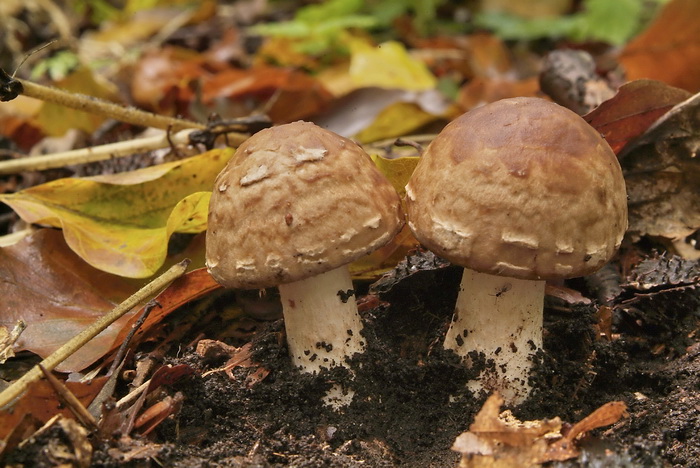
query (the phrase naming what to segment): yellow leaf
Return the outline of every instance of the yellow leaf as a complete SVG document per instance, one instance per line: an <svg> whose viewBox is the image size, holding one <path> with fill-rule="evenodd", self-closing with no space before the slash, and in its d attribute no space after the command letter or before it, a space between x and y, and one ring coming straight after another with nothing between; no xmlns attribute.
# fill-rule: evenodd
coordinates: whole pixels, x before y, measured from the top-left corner
<svg viewBox="0 0 700 468"><path fill-rule="evenodd" d="M373 142L378 140L397 137L409 134L415 130L430 122L437 120L441 116L432 114L421 109L419 105L409 102L396 102L383 109L376 117L372 123L354 136L355 139L363 143Z"/></svg>
<svg viewBox="0 0 700 468"><path fill-rule="evenodd" d="M375 280L394 267L407 256L408 252L416 247L419 243L414 237L408 227L404 226L400 232L387 244L368 255L357 260L348 266L353 279L358 280L366 280L371 281Z"/></svg>
<svg viewBox="0 0 700 468"><path fill-rule="evenodd" d="M435 77L429 70L426 65L410 56L403 45L394 41L386 42L374 47L363 41L358 41L351 43L351 52L350 75L356 87L368 87L372 86L388 88L394 88L419 91L432 89L436 87L437 81Z"/></svg>
<svg viewBox="0 0 700 468"><path fill-rule="evenodd" d="M392 184L401 197L405 198L405 187L409 180L419 160L419 157L404 157L391 159L372 154L371 157L374 163L384 175Z"/></svg>
<svg viewBox="0 0 700 468"><path fill-rule="evenodd" d="M398 262L405 258L408 252L419 244L408 227L404 227L388 244L366 256L352 263L349 268L354 280L375 280L387 271L396 266ZM402 198L405 196L405 187L419 159L418 157L405 157L390 159L375 155L371 155L373 161L384 175L392 184Z"/></svg>
<svg viewBox="0 0 700 468"><path fill-rule="evenodd" d="M44 102L36 118L39 125L48 136L61 136L70 129L79 129L91 134L95 130L104 122L105 118L97 115L71 109L61 105L49 102ZM97 79L90 69L86 67L81 67L56 84L59 88L69 91L79 93L95 98L110 100L114 98L116 94L114 87L108 82Z"/></svg>
<svg viewBox="0 0 700 468"><path fill-rule="evenodd" d="M173 232L197 233L205 229L210 191L216 176L233 154L233 149L212 151L190 158L128 173L90 178L61 179L8 195L0 195L0 200L12 207L24 221L62 228L67 244L90 265L101 270L125 277L142 278L153 275L164 262L169 238Z"/></svg>

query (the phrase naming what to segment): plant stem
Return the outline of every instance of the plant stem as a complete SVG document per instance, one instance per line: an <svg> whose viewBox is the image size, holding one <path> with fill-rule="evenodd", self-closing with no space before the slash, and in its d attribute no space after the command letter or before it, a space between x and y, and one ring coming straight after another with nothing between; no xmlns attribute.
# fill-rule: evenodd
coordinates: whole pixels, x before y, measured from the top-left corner
<svg viewBox="0 0 700 468"><path fill-rule="evenodd" d="M40 363L47 371L51 371L58 365L117 320L128 312L154 295L158 293L176 279L184 274L190 261L186 259L170 268L164 273L139 290L116 307L109 313L96 321L44 359ZM4 407L21 395L35 381L41 378L43 374L40 368L37 364L21 377L0 393L0 408Z"/></svg>
<svg viewBox="0 0 700 468"><path fill-rule="evenodd" d="M72 93L57 88L40 85L23 79L17 79L22 85L24 89L23 94L30 97L54 103L77 110L88 112L139 126L159 128L165 130L178 131L186 129L197 129L204 130L206 126L197 122L154 114L131 107L127 107L103 100L84 95Z"/></svg>

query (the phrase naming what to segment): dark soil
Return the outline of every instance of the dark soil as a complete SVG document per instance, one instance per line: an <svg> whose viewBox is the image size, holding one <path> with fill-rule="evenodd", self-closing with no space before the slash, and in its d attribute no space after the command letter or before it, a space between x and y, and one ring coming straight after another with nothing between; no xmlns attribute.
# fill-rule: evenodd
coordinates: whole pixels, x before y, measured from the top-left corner
<svg viewBox="0 0 700 468"><path fill-rule="evenodd" d="M281 320L260 322L252 336L257 367L236 367L233 380L222 371L201 378L201 373L223 363L204 359L189 349L169 363L187 364L196 370L195 375L172 386L169 393L181 392L185 399L179 414L164 421L150 438L164 445L156 457L141 464L180 467L218 466L247 467L456 467L460 456L449 449L457 436L468 428L487 395L470 395L464 384L479 372L465 369L455 355L442 349L442 336L450 319L461 271L433 259L434 264L419 264L426 258L418 256L371 289L378 296L358 296L382 300L363 312L368 351L353 362L354 380L343 369L314 376L300 373L290 365ZM548 299L545 314L545 345L534 374L535 391L527 402L512 410L520 420L558 417L575 423L608 401L623 400L628 406L628 417L588 435L580 458L551 465L561 467L700 466L700 348L695 335L698 323L697 292L691 287L657 290L655 294L621 296L618 302L636 306L613 308L614 333L601 337L599 307ZM341 412L325 407L319 399L334 382L350 383L356 393L351 405ZM102 448L93 458L93 464L120 466L119 460ZM263 380L251 384L248 378L261 368L271 371ZM229 338L231 345L242 346L248 339ZM659 300L676 308L658 308Z"/></svg>
<svg viewBox="0 0 700 468"><path fill-rule="evenodd" d="M455 467L459 458L450 448L456 436L467 430L486 395L472 396L463 386L477 371L466 371L454 355L441 349L441 337L451 316L461 269L419 264L400 265L394 276L373 287L386 304L364 312L369 351L354 364L356 376L352 384L356 394L351 406L339 413L323 406L319 399L334 381L347 382L347 375L337 372L315 377L304 375L291 368L283 338L283 324L277 320L255 338L256 360L272 373L261 382L248 389L244 377L252 370L240 368L237 381L218 373L204 379L195 378L177 387L187 398L179 417L161 428L161 440L176 441L165 460L174 466L368 466ZM635 309L636 317L616 313L616 334L609 340L599 338L595 306L548 303L544 352L535 375L536 389L531 398L514 412L521 419L559 418L574 423L608 401L621 400L629 406L629 417L606 429L598 430L593 437L608 449L608 456L587 452L568 466L700 466L700 345L690 346L697 321L697 310L679 307L677 315L665 310L665 326L659 325L657 300ZM203 369L204 363L190 357L189 364ZM677 294L664 297L665 303L681 300Z"/></svg>

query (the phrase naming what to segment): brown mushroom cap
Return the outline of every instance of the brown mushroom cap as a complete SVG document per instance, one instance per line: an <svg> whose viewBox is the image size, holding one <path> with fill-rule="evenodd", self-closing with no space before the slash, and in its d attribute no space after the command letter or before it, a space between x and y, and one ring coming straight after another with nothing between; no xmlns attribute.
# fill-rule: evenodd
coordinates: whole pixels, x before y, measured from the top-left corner
<svg viewBox="0 0 700 468"><path fill-rule="evenodd" d="M619 247L627 226L627 203L624 179L616 156L602 137L579 116L565 108L539 98L515 98L502 100L466 113L447 125L425 151L407 187L407 209L410 227L418 240L437 254L454 263L479 272L526 279L544 279L567 278L589 274L604 265Z"/></svg>
<svg viewBox="0 0 700 468"><path fill-rule="evenodd" d="M296 122L263 130L250 138L238 148L235 155L216 179L210 204L206 247L207 267L214 278L224 286L235 288L262 288L296 281L320 274L349 263L387 243L401 228L403 221L400 200L395 190L378 170L366 152L354 142L308 122Z"/></svg>

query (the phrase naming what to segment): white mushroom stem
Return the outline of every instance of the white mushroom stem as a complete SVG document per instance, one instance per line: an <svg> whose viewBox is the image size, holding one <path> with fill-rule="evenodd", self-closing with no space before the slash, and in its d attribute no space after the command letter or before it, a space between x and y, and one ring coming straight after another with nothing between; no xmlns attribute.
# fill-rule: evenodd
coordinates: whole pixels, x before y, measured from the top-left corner
<svg viewBox="0 0 700 468"><path fill-rule="evenodd" d="M452 321L446 335L444 347L453 350L466 360L471 351L483 352L487 360L493 360L495 367L482 373L478 380L469 384L470 389L477 391L484 389L489 391L498 390L508 405L515 405L524 402L531 390L528 380L533 363L532 358L536 351L542 348L542 330L545 281L527 280L490 275L465 269Z"/></svg>
<svg viewBox="0 0 700 468"><path fill-rule="evenodd" d="M356 353L362 353L365 348L365 342L360 333L362 329L362 322L357 310L352 281L346 265L328 272L309 278L291 283L279 285L288 345L293 363L305 372L316 373L322 368L341 366L348 367L346 361Z"/></svg>

